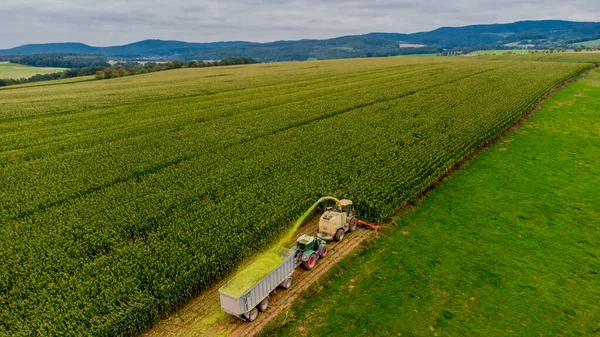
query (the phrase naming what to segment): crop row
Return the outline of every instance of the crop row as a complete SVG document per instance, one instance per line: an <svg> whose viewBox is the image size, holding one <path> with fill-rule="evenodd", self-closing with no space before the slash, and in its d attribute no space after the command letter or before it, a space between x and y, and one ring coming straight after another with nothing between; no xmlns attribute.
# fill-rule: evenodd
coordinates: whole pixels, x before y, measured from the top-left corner
<svg viewBox="0 0 600 337"><path fill-rule="evenodd" d="M567 53L539 54L504 55L498 55L480 56L479 59L492 60L517 61L542 62L557 62L580 63L600 64L600 53L594 52L586 52L576 53L571 52Z"/></svg>
<svg viewBox="0 0 600 337"><path fill-rule="evenodd" d="M276 66L292 75L285 81L261 78L252 66L227 71L233 75L219 77L235 82L221 85L222 94L214 108L204 102L205 96L176 98L179 85L163 95L174 99L144 103L144 77L140 77L127 104L56 115L57 122L70 137L62 137L49 116L12 120L0 125L12 129L16 146L3 152L0 227L0 335L124 335L138 331L233 268L238 262L259 250L323 194L354 199L360 212L374 216L390 215L398 205L420 191L470 151L483 144L526 113L555 85L585 70L588 66L572 64L464 61L413 64L410 70L401 58L383 62L388 69L372 66L377 60L335 61L302 64L336 69L318 74L321 68L297 69L297 64ZM48 129L34 123L39 139L16 126L49 117ZM242 90L254 76L265 88ZM177 71L191 87L195 86L192 74ZM121 129L123 115L130 118L131 131ZM119 80L103 81L101 86L120 85ZM229 97L226 91L235 86L237 94ZM293 91L294 75L299 79L297 92ZM331 80L332 71L342 78L339 82ZM72 83L81 94L84 102L86 91ZM372 79L365 77L365 68L373 72ZM271 89L283 84L283 94ZM187 110L195 104L203 106L197 110ZM151 76L176 76L167 72ZM141 102L131 110L131 102Z"/></svg>
<svg viewBox="0 0 600 337"><path fill-rule="evenodd" d="M127 77L107 83L102 81L29 88L0 88L0 93L3 115L0 121L17 118L32 118L76 113L86 110L100 109L122 105L133 105L150 102L161 102L188 97L200 97L205 100L216 94L230 93L235 96L238 92L251 93L257 91L265 91L278 92L283 89L314 84L315 82L340 81L354 77L385 72L391 69L403 69L429 67L434 64L452 64L457 61L443 60L425 62L416 60L405 60L401 63L393 60L383 60L378 63L343 61L309 65L301 63L270 65L258 65L238 67L175 70L158 77L146 74L136 78Z"/></svg>
<svg viewBox="0 0 600 337"><path fill-rule="evenodd" d="M50 147L43 146L39 149L25 149L9 151L0 154L7 162L3 170L10 178L0 189L0 196L6 196L6 203L0 204L0 218L13 218L78 195L87 191L132 178L207 152L284 130L293 126L360 106L411 94L415 91L472 76L488 69L496 69L500 65L492 64L495 68L468 67L432 74L428 71L422 71L420 76L411 74L383 83L352 83L352 87L327 91L311 99L304 97L296 101L286 96L287 102L277 102L259 109L235 108L236 114L225 113L223 117L208 119L198 123L193 120L222 113L224 109L202 111L201 118L190 111L182 123L175 116L147 135L142 131L135 132L131 137L112 139L113 131L103 135L102 130L93 129L89 134L90 143L79 144L79 138L75 137L63 142L52 143ZM163 107L156 107L166 115L177 114L187 109L167 104ZM135 120L134 125L142 124L136 130L148 128L144 120ZM77 144L74 148L65 151L73 142ZM154 113L153 107L146 107L147 111ZM60 184L56 184L55 177L60 177Z"/></svg>

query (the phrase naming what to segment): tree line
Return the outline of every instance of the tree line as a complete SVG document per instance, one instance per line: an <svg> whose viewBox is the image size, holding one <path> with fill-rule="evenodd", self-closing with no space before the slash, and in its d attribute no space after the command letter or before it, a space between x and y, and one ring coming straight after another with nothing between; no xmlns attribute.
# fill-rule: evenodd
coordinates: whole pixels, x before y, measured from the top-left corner
<svg viewBox="0 0 600 337"><path fill-rule="evenodd" d="M99 70L96 73L96 79L104 79L135 75L161 71L185 68L198 68L219 66L223 66L260 63L256 60L248 57L229 57L218 61L191 61L185 62L179 61L175 61L156 63L149 63L141 64L138 62L132 62L118 63L111 67Z"/></svg>
<svg viewBox="0 0 600 337"><path fill-rule="evenodd" d="M0 56L0 61L8 61L13 63L38 67L46 67L67 68L71 69L76 68L103 67L109 67L110 65L106 56L95 54L37 54L33 55L3 56Z"/></svg>
<svg viewBox="0 0 600 337"><path fill-rule="evenodd" d="M221 59L229 55L236 55L252 57L266 63L271 62L315 60L372 57L384 57L402 55L439 53L443 49L439 46L430 46L410 48L401 48L400 43L392 40L355 36L350 36L326 40L279 41L270 43L239 46L231 46L215 49L195 51L175 56L179 61L186 61L192 59Z"/></svg>
<svg viewBox="0 0 600 337"><path fill-rule="evenodd" d="M107 68L98 66L96 67L92 67L77 69L71 69L59 72L44 74L38 74L28 78L15 79L9 78L4 79L0 79L0 87L14 85L19 84L30 83L53 80L63 79L76 77L83 76L88 76L96 74L99 70L100 71Z"/></svg>
<svg viewBox="0 0 600 337"><path fill-rule="evenodd" d="M74 69L48 74L41 74L35 75L29 78L13 79L0 79L0 87L12 85L62 79L84 76L95 75L95 78L99 80L161 71L184 68L195 68L259 63L257 60L246 57L229 57L219 61L192 61L186 62L176 61L160 63L148 63L130 62L118 63L112 66L97 66Z"/></svg>

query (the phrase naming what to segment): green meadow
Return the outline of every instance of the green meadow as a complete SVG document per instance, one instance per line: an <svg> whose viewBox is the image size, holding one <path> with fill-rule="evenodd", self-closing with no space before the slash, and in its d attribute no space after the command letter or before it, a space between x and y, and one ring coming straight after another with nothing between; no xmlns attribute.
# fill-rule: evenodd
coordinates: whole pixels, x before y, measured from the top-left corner
<svg viewBox="0 0 600 337"><path fill-rule="evenodd" d="M579 43L575 43L574 45L580 45L592 47L596 47L600 46L600 39L596 39L598 40L592 40Z"/></svg>
<svg viewBox="0 0 600 337"><path fill-rule="evenodd" d="M600 335L600 168L600 71L596 70L584 79L563 89L543 105L542 109L515 131L506 135L449 178L410 209L396 218L381 238L343 261L321 283L314 286L301 303L296 303L291 312L281 318L264 334L290 336L586 336Z"/></svg>
<svg viewBox="0 0 600 337"><path fill-rule="evenodd" d="M0 62L0 79L6 79L10 78L15 79L28 78L38 74L44 74L60 72L66 70L65 68L38 67L37 67L5 62Z"/></svg>

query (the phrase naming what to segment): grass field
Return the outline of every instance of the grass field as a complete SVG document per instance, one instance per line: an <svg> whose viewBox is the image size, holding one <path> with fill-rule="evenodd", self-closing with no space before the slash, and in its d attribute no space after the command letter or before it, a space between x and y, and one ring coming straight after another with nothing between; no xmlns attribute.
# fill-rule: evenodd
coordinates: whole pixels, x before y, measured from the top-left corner
<svg viewBox="0 0 600 337"><path fill-rule="evenodd" d="M519 55L528 55L531 51L535 51L536 50L526 49L528 50L522 49L517 49L513 50L481 50L472 52L468 54L469 56L474 55L472 56L493 55L510 55L514 54Z"/></svg>
<svg viewBox="0 0 600 337"><path fill-rule="evenodd" d="M562 53L540 54L502 55L482 55L478 56L479 59L486 60L518 61L550 62L567 62L571 63L575 62L600 64L600 52L585 52L570 52Z"/></svg>
<svg viewBox="0 0 600 337"><path fill-rule="evenodd" d="M95 76L91 75L92 76L81 76L69 78L53 80L44 81L27 83L12 85L8 86L0 87L0 91L4 90L8 91L9 90L17 90L25 88L35 88L61 85L77 83L81 82L96 81Z"/></svg>
<svg viewBox="0 0 600 337"><path fill-rule="evenodd" d="M283 328L269 330L266 335L299 336L587 336L600 334L600 145L600 70L564 89L547 102L537 114L514 132L507 135L428 195L421 205L398 217L393 227L368 249L341 262L327 281L314 287L317 293L308 294L305 301L295 304Z"/></svg>
<svg viewBox="0 0 600 337"><path fill-rule="evenodd" d="M44 74L60 72L66 70L65 68L36 67L18 64L5 62L0 62L0 79L6 79L10 78L14 79L27 78L31 77L37 74Z"/></svg>
<svg viewBox="0 0 600 337"><path fill-rule="evenodd" d="M436 57L439 55L434 53L429 53L427 54L418 54L402 55L394 56L397 57Z"/></svg>
<svg viewBox="0 0 600 337"><path fill-rule="evenodd" d="M323 194L351 198L363 215L384 216L393 213L397 206L428 186L455 163L529 111L552 87L592 67L588 63L512 62L449 58L388 58L289 63L178 70L114 79L0 90L0 217L0 335L126 335L138 331L235 267L244 258L259 251Z"/></svg>
<svg viewBox="0 0 600 337"><path fill-rule="evenodd" d="M600 46L600 39L596 40L594 40L577 43L573 44L576 46L581 46L581 45L585 46L596 47Z"/></svg>

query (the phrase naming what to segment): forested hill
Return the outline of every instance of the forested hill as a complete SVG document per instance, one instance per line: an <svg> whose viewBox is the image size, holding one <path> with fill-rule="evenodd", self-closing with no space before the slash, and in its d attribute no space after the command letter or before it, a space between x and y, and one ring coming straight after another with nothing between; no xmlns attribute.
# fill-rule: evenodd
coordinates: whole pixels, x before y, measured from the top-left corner
<svg viewBox="0 0 600 337"><path fill-rule="evenodd" d="M542 42L539 40L547 40L562 41L568 43L595 37L600 34L600 22L578 22L554 20L545 20L541 21L523 21L505 24L495 24L473 25L462 27L442 27L432 31L409 34L370 33L365 35L370 37L399 40L415 43L430 45L438 45L448 48L489 45L490 44L504 44L528 40L532 42Z"/></svg>
<svg viewBox="0 0 600 337"><path fill-rule="evenodd" d="M104 47L95 47L79 43L59 43L26 45L0 51L0 55L19 55L57 53L74 54L100 54L113 58L129 59L134 58L149 58L173 60L213 60L235 55L255 58L263 62L316 59L381 56L423 53L437 53L447 49L458 50L488 49L568 47L578 42L600 38L600 22L577 22L553 20L544 21L523 21L506 24L496 24L474 25L462 27L443 27L432 31L407 34L391 33L373 33L320 40L279 41L267 43L257 43L242 41L203 43L191 43L179 41L146 40L122 46Z"/></svg>
<svg viewBox="0 0 600 337"><path fill-rule="evenodd" d="M194 51L199 51L254 44L250 42L238 41L203 43L191 43L179 41L159 40L145 40L125 45L106 47L95 47L80 43L64 43L30 44L8 49L0 50L0 55L21 55L44 54L99 54L111 57L136 57L169 56L187 53Z"/></svg>

